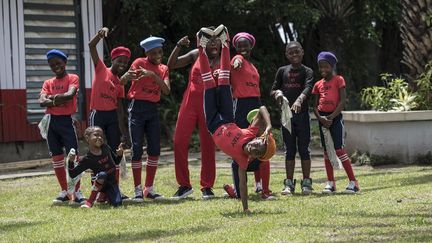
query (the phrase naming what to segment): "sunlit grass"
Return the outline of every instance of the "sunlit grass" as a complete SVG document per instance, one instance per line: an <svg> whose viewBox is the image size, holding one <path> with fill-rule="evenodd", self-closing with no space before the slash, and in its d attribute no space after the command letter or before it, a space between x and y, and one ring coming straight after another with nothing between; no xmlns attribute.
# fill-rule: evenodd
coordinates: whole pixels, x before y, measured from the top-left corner
<svg viewBox="0 0 432 243"><path fill-rule="evenodd" d="M0 242L65 242L69 241L84 242L166 241L197 242L243 242L318 241L395 241L432 241L432 167L414 167L373 169L369 167L355 167L362 190L361 194L324 196L320 194L325 182L325 172L321 169L312 172L315 192L312 196L297 196L288 197L280 196L281 185L285 172L281 169L272 169L271 188L277 197L276 201L262 201L250 185L250 205L253 215L245 215L241 213L241 203L236 200L223 198L222 184L231 182L230 169L218 169L215 187L216 200L202 201L199 189L199 167L191 167L191 176L195 191L190 198L182 201L145 202L141 204L126 204L118 208L112 208L107 205L96 205L91 209L82 209L72 205L54 206L50 203L59 191L55 176L48 176L0 181ZM168 198L177 190L173 166L164 166L159 168L156 178L156 189ZM346 176L342 170L336 173L338 189L342 190L347 184ZM132 195L132 176L121 182L121 188L127 194ZM83 190L86 196L89 192L89 174L83 178ZM253 175L249 174L249 185L253 184ZM296 171L296 176L300 177L300 171Z"/></svg>

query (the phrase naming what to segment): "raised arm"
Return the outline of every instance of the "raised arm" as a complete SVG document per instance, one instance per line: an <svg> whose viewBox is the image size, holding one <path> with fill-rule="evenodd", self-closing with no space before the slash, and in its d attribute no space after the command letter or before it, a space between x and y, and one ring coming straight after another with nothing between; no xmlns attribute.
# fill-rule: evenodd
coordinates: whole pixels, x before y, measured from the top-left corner
<svg viewBox="0 0 432 243"><path fill-rule="evenodd" d="M259 135L267 136L270 131L272 127L271 122L270 115L266 107L265 106L261 106L257 115L253 121L252 124L254 126L259 126L260 128Z"/></svg>
<svg viewBox="0 0 432 243"><path fill-rule="evenodd" d="M190 42L187 36L185 36L178 41L170 56L168 60L167 66L171 69L175 69L184 67L192 63L197 59L198 55L198 49L195 49L191 51L186 54L179 57L179 52L180 54L181 49L189 46Z"/></svg>
<svg viewBox="0 0 432 243"><path fill-rule="evenodd" d="M94 66L96 66L100 58L99 57L96 47L100 40L104 38L105 37L107 37L109 29L105 27L102 27L98 32L92 39L88 44L90 51L91 56Z"/></svg>
<svg viewBox="0 0 432 243"><path fill-rule="evenodd" d="M249 213L250 212L248 206L248 195L246 177L246 170L239 168L238 172L239 178L239 183L240 195L243 208L243 210L245 213Z"/></svg>

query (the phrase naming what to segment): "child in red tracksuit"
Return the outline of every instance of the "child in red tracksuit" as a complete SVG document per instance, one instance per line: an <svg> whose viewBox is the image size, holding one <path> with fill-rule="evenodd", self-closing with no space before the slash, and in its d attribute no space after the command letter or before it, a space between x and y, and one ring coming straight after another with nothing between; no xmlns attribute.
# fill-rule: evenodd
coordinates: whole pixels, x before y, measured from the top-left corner
<svg viewBox="0 0 432 243"><path fill-rule="evenodd" d="M140 42L141 47L145 50L146 57L138 58L133 62L129 71L121 77L120 83L124 84L132 80L132 84L128 93L128 97L131 101L128 109L129 113L129 130L132 143L132 168L135 190L135 196L132 200L136 202L142 202L144 197L150 199L161 199L164 197L157 193L153 186L159 159L160 151L160 133L159 104L161 93L167 95L170 91L169 76L168 67L162 63L163 52L162 45L165 39L157 37L150 37ZM142 189L141 183L143 144L143 139L146 135L147 147L147 157L145 187Z"/></svg>
<svg viewBox="0 0 432 243"><path fill-rule="evenodd" d="M229 80L230 76L229 43L229 38L227 29L222 24L213 31L203 27L197 35L198 39L201 73L204 83L205 92L204 95L204 108L206 119L206 125L214 140L216 145L224 152L235 160L239 166L239 180L240 194L244 212L249 213L246 179L246 173L251 161L258 157L261 161L269 160L274 154L276 149L275 142L270 132L271 127L270 116L267 110L264 106L260 106L259 113L255 117L247 129L241 129L234 123L232 95ZM204 50L209 41L214 35L220 40L222 45L221 66L218 77L218 81L217 85L211 73L209 62Z"/></svg>
<svg viewBox="0 0 432 243"><path fill-rule="evenodd" d="M247 119L247 115L251 110L256 109L262 106L260 95L260 76L255 66L249 61L252 48L255 46L255 39L253 35L245 32L240 32L233 36L233 45L238 54L231 59L231 74L230 78L234 100L234 116L236 124L241 128L246 128L250 125ZM253 163L257 165L250 169L254 171L255 177L256 192L261 194L263 199L274 199L269 188L270 176L270 161L261 161L257 160ZM234 186L237 198L240 198L238 172L238 165L236 161L232 161L232 170L234 182ZM230 192L229 185L225 185L224 187L227 191L229 196L233 196Z"/></svg>
<svg viewBox="0 0 432 243"><path fill-rule="evenodd" d="M315 95L315 99L314 112L319 122L319 125L321 140L324 150L324 161L328 180L323 191L324 194L333 194L336 190L336 185L334 175L333 168L328 156L327 150L334 149L338 158L342 163L344 169L348 176L349 180L348 186L346 188L345 193L357 193L360 189L352 168L351 162L343 146L344 127L343 123L342 110L344 109L346 96L345 85L345 81L342 76L334 74L335 66L337 62L336 56L330 52L320 52L317 59L319 68L322 79L316 82L311 93ZM325 138L323 133L323 129L328 129L334 144L334 148L326 148Z"/></svg>
<svg viewBox="0 0 432 243"><path fill-rule="evenodd" d="M71 198L69 197L74 197L75 202L82 204L85 200L80 191L80 182L76 183L74 195L68 195L67 189L67 182L64 158L64 154L63 147L68 154L71 149L78 151L78 145L76 132L73 123L72 115L77 111L77 94L79 87L79 77L74 74L68 74L66 71L67 56L59 50L53 49L48 52L46 56L51 70L55 73L55 77L44 81L39 100L41 107L46 107L46 114L50 117L46 139L54 170L62 191L60 192L58 197L53 200L53 203L59 203L68 202Z"/></svg>
<svg viewBox="0 0 432 243"><path fill-rule="evenodd" d="M185 198L194 192L190 181L188 165L188 158L189 142L194 130L198 125L201 153L201 165L200 182L203 199L209 199L214 197L213 188L216 176L215 147L213 140L206 127L203 106L204 87L200 71L200 62L198 58L198 49L194 49L179 57L180 50L189 46L189 40L186 35L178 41L168 60L168 66L170 70L184 67L191 64L193 65L190 71L188 85L183 95L183 99L180 107L174 135L174 149L175 169L176 179L179 186L172 198L177 199ZM205 50L211 64L212 74L219 69L220 45L214 38L209 42Z"/></svg>

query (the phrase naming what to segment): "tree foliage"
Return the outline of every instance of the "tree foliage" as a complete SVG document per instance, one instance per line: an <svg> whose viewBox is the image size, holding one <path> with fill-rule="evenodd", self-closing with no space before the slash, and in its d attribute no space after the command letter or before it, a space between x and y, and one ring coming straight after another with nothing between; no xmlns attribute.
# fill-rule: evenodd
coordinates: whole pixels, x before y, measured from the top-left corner
<svg viewBox="0 0 432 243"><path fill-rule="evenodd" d="M286 31L290 23L292 23L305 50L304 63L314 69L317 80L319 76L317 70L316 57L319 52L325 50L334 51L339 59L338 70L347 80L349 99L349 108L359 108L360 104L359 94L362 88L375 84L379 73L386 72L400 74L401 41L399 37L398 24L401 14L400 0L377 1L373 0L317 0L238 0L234 1L224 0L212 1L185 0L181 1L167 0L104 0L104 25L115 29L108 41L109 49L120 44L130 47L134 58L144 55L138 43L143 39L151 35L164 37L166 41L164 57L166 61L175 44L181 37L188 35L191 41L191 46L195 46L195 34L203 26L215 26L222 23L228 27L231 35L241 31L251 32L256 38L257 43L252 53L252 61L260 72L262 97L265 104L269 106L273 118L277 121L277 110L269 96L271 86L277 67L288 64L284 54L284 45L274 24L280 23ZM172 87L170 106L178 106L187 83L188 69L170 71ZM176 107L168 107L175 112Z"/></svg>

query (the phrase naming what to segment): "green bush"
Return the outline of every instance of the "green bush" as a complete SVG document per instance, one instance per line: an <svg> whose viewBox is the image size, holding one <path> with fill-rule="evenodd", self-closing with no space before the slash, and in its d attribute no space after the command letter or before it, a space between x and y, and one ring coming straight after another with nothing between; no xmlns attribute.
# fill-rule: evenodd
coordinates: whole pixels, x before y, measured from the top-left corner
<svg viewBox="0 0 432 243"><path fill-rule="evenodd" d="M366 107L374 110L383 111L393 110L400 111L406 111L411 110L417 107L416 98L417 96L413 93L409 91L408 83L406 83L404 79L398 78L391 78L391 74L382 74L381 79L386 86L375 86L364 88L361 93L362 104Z"/></svg>

